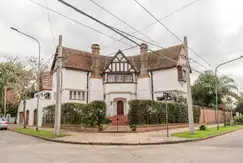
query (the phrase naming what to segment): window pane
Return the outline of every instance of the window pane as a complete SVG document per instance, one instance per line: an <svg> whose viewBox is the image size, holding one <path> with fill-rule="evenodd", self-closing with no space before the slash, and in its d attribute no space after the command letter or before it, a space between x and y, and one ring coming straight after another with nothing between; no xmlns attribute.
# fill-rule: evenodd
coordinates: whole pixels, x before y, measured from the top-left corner
<svg viewBox="0 0 243 163"><path fill-rule="evenodd" d="M76 99L76 91L74 91L74 95L73 99Z"/></svg>
<svg viewBox="0 0 243 163"><path fill-rule="evenodd" d="M115 82L115 75L108 75L108 82Z"/></svg>
<svg viewBox="0 0 243 163"><path fill-rule="evenodd" d="M81 100L85 100L85 92L81 92L82 94Z"/></svg>
<svg viewBox="0 0 243 163"><path fill-rule="evenodd" d="M80 101L81 97L81 93L82 92L78 91L78 98Z"/></svg>
<svg viewBox="0 0 243 163"><path fill-rule="evenodd" d="M133 82L133 79L132 74L128 74L130 75L125 75L125 82Z"/></svg>
<svg viewBox="0 0 243 163"><path fill-rule="evenodd" d="M72 92L74 91L69 91L69 99L72 99Z"/></svg>
<svg viewBox="0 0 243 163"><path fill-rule="evenodd" d="M124 82L124 75L116 75L116 82Z"/></svg>

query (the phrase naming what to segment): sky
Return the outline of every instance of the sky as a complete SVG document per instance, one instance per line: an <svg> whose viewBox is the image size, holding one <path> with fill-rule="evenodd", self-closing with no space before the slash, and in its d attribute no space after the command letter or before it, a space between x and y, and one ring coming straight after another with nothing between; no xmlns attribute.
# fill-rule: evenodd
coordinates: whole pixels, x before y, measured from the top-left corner
<svg viewBox="0 0 243 163"><path fill-rule="evenodd" d="M68 47L86 51L91 51L91 45L95 43L101 45L101 54L106 55L117 52L120 49L124 49L134 44L124 39L125 44L117 41L54 13L37 5L29 0L0 0L0 61L5 61L5 57L13 56L17 56L24 61L26 56L38 56L38 47L36 42L16 32L9 30L11 26L36 38L41 42L41 57L50 65L52 60L49 60L53 55L58 42L58 36L63 34L63 45ZM199 63L191 62L192 68L202 72L207 69L213 70L218 64L243 55L243 0L199 0L188 7L160 21L182 40L184 36L187 36L189 46L196 54L189 50L189 57ZM133 33L135 29L139 30L156 20L132 0L92 0L102 6L134 28L131 28L101 9L89 0L65 0L69 3L75 6L81 10L106 23L129 33ZM44 5L84 24L100 31L119 40L121 36L67 7L56 0L33 0ZM155 23L149 27L141 30L142 35L138 33L133 35L141 38L147 41L153 40L161 46L166 47L173 46L182 43L169 32L160 23ZM159 19L194 1L195 0L137 0ZM220 74L232 77L236 82L239 88L243 90L243 59L226 65L219 68ZM123 53L126 55L134 55L139 53L139 48L135 48ZM198 75L194 70L191 77L194 82ZM155 50L159 48L149 44L150 49ZM200 55L207 63L201 59L197 55ZM136 42L142 43L141 39Z"/></svg>

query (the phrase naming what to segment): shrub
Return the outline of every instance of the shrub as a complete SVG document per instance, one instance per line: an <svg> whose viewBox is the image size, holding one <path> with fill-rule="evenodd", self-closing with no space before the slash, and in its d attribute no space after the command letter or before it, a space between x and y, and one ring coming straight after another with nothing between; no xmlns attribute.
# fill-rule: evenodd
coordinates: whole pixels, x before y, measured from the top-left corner
<svg viewBox="0 0 243 163"><path fill-rule="evenodd" d="M200 125L199 129L200 131L204 131L208 129L207 128L206 125L202 124L204 125Z"/></svg>
<svg viewBox="0 0 243 163"><path fill-rule="evenodd" d="M234 124L239 125L243 125L243 116L238 116L234 118Z"/></svg>
<svg viewBox="0 0 243 163"><path fill-rule="evenodd" d="M133 130L131 131L136 131L137 125L135 124L133 124L129 127Z"/></svg>
<svg viewBox="0 0 243 163"><path fill-rule="evenodd" d="M61 113L62 114L61 119L61 123L66 124L83 124L91 126L96 126L98 123L98 111L100 111L101 121L103 123L109 123L109 120L106 119L106 103L103 101L94 101L88 104L74 103L66 103L62 104ZM45 116L54 118L55 109L55 105L51 105L44 108L44 114Z"/></svg>
<svg viewBox="0 0 243 163"><path fill-rule="evenodd" d="M130 100L129 103L130 109L128 115L128 120L130 125L134 124L138 125L142 125L147 124L145 125L152 124L162 124L166 123L166 104L163 102L158 102L150 100ZM188 121L188 117L187 106L183 104L179 103L169 102L167 103L168 109L168 119L169 123L187 123ZM195 107L193 108L194 112L194 119L195 123L198 123L200 118L200 107Z"/></svg>

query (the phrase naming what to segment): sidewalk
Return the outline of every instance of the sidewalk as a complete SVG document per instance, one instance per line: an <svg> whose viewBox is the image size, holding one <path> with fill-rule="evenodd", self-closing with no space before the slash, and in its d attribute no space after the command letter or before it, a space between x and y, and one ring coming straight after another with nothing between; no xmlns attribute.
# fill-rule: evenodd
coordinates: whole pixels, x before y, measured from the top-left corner
<svg viewBox="0 0 243 163"><path fill-rule="evenodd" d="M166 130L154 131L150 132L132 133L93 133L77 132L73 132L65 130L61 130L63 132L70 135L71 136L67 136L53 139L55 140L67 143L82 144L108 144L106 145L113 144L129 145L142 144L156 144L160 143L160 144L181 142L189 140L189 139L184 138L180 138L169 136L169 138L167 138ZM173 129L169 130L169 134L175 133L178 132L188 131L188 128L180 128L176 129ZM54 130L51 128L41 128L41 130ZM208 125L209 129L211 127L216 127L216 125ZM195 127L196 130L199 127Z"/></svg>

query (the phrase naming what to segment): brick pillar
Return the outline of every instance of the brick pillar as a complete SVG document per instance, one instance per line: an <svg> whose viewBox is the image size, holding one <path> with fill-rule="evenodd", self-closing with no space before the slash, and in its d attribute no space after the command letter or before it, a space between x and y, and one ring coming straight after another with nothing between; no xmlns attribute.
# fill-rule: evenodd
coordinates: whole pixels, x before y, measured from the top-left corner
<svg viewBox="0 0 243 163"><path fill-rule="evenodd" d="M99 56L100 50L100 48L98 44L93 44L91 48L92 50L92 70L91 77L94 78L100 78L101 76L99 70L100 60Z"/></svg>
<svg viewBox="0 0 243 163"><path fill-rule="evenodd" d="M140 77L144 78L142 77L148 77L148 70L147 72L148 68L148 45L144 43L143 42L140 46L141 59L141 63L140 76Z"/></svg>

